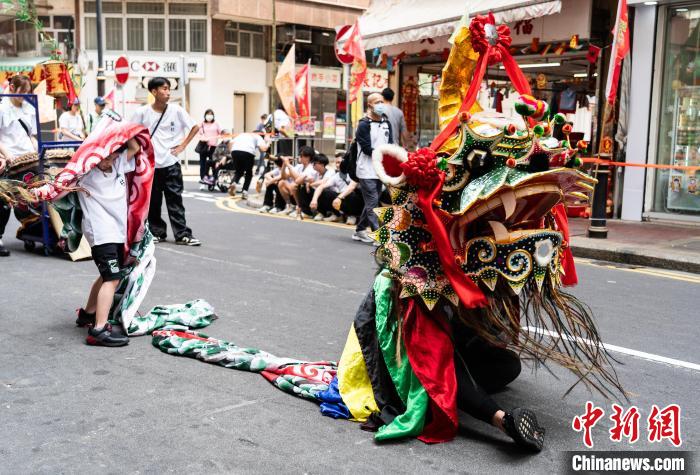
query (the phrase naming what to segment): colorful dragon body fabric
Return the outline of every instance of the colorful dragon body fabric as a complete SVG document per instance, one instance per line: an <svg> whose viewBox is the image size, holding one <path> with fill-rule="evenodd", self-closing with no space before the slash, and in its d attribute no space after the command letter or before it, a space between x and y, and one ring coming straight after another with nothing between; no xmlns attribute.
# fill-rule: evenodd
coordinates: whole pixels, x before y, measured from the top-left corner
<svg viewBox="0 0 700 475"><path fill-rule="evenodd" d="M508 51L510 40L507 26L495 26L492 15L479 17L458 31L441 81L440 122L445 126L430 147L413 152L391 145L378 147L371 158L378 175L390 192L391 205L377 210L381 226L373 235L379 243L375 256L380 269L353 322L340 361L315 363L276 357L256 349L244 348L194 332L154 331L152 343L166 353L193 357L230 368L260 372L281 389L325 405L324 396L333 392L334 409L329 415L364 422L363 428L374 431L378 441L414 436L427 443L450 441L457 433L458 376L464 381L465 358L489 358L482 351L510 349L521 359L533 359L536 365L554 362L572 371L579 381L607 397L626 397L587 306L562 289L578 283L570 245L565 205L573 200L586 199L596 180L578 169L581 164L578 154L587 144L569 142L570 127L561 115L549 115L547 104L532 97L529 84ZM501 61L520 97L515 118L481 112L474 101L487 66ZM472 75L471 84L466 84L465 69Z"/></svg>

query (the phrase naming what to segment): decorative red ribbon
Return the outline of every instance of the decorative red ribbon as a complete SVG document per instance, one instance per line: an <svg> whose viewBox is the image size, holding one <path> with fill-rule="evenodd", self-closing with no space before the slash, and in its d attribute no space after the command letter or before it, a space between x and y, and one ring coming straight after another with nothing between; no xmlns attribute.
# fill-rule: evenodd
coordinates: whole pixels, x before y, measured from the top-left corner
<svg viewBox="0 0 700 475"><path fill-rule="evenodd" d="M568 219L564 205L561 203L552 208L552 213L558 229L562 232L564 245L561 264L564 271L564 275L562 278L563 285L568 286L573 286L577 284L578 280L573 257L569 244L570 235L569 230Z"/></svg>
<svg viewBox="0 0 700 475"><path fill-rule="evenodd" d="M459 111L437 137L433 141L429 147L436 152L454 132L458 126L460 113L469 111L475 102L488 66L502 62L513 85L520 94L531 94L531 89L529 83L509 51L512 40L510 36L510 31L507 25L495 25L495 20L493 14L489 12L488 16L477 15L470 24L470 32L473 49L480 54L474 71L474 75Z"/></svg>
<svg viewBox="0 0 700 475"><path fill-rule="evenodd" d="M422 433L418 438L425 443L436 443L450 441L456 436L459 422L457 412L457 386L454 362L454 350L448 325L441 325L438 319L443 317L426 314L422 306L414 299L409 299L403 319L404 339L407 355L413 371L430 398L430 412Z"/></svg>

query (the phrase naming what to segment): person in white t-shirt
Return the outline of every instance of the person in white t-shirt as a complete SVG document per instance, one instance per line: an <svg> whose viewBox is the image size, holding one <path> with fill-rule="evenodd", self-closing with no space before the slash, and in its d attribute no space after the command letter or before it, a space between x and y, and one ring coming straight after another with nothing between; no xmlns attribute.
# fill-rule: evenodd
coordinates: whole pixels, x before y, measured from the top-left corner
<svg viewBox="0 0 700 475"><path fill-rule="evenodd" d="M287 214L295 218L301 216L302 211L300 206L299 193L299 187L317 180L317 174L311 163L315 153L314 148L307 146L302 146L299 151L299 164L292 166L288 158L283 157L284 163L284 167L282 171L282 176L283 180L278 185L280 192L288 204ZM294 206L290 205L293 201Z"/></svg>
<svg viewBox="0 0 700 475"><path fill-rule="evenodd" d="M276 110L272 113L274 131L277 135L278 139L276 150L277 156L289 156L293 155L293 145L294 127L291 119L284 109L283 105L279 103Z"/></svg>
<svg viewBox="0 0 700 475"><path fill-rule="evenodd" d="M242 189L242 197L244 200L248 198L248 191L252 178L256 154L260 151L264 152L268 150L269 144L266 136L265 140L259 133L252 132L248 133L242 133L233 138L231 148L231 155L235 172L233 182L228 191L231 196L235 196L236 184L242 177L245 177Z"/></svg>
<svg viewBox="0 0 700 475"><path fill-rule="evenodd" d="M170 81L162 77L155 77L149 80L148 89L156 101L151 105L144 105L137 110L131 120L149 129L155 153L155 168L148 220L155 242L165 241L167 232L167 225L161 216L161 208L164 195L176 244L198 246L202 243L192 235L192 230L187 227L182 196L184 188L182 172L178 157L197 134L199 127L180 105L168 103L170 96Z"/></svg>
<svg viewBox="0 0 700 475"><path fill-rule="evenodd" d="M58 120L59 131L58 136L58 140L63 141L83 141L85 138L85 129L82 117L80 113L80 103L78 99L75 99L70 105L70 110L62 113Z"/></svg>
<svg viewBox="0 0 700 475"><path fill-rule="evenodd" d="M2 148L0 155L0 173L11 166L13 161L23 155L30 153L36 153L37 149L36 138L37 131L35 109L20 97L12 97L0 103L0 141ZM10 94L26 94L31 93L32 89L30 78L24 75L16 75L11 78L9 88ZM9 204L0 201L0 257L10 256L10 251L3 246L2 237L11 213Z"/></svg>
<svg viewBox="0 0 700 475"><path fill-rule="evenodd" d="M322 184L324 179L329 178L335 173L328 169L329 160L326 155L317 152L312 159L310 164L312 171L304 174L305 182L299 185L297 189L298 204L303 218L312 217L317 221L321 221L324 216L311 207L311 203L316 189Z"/></svg>
<svg viewBox="0 0 700 475"><path fill-rule="evenodd" d="M318 212L322 217L323 221L336 222L342 222L345 215L347 224L355 225L357 217L361 214L364 205L362 196L357 188L358 183L352 180L349 175L340 171L340 167L343 159L344 154L336 154L335 168L336 172L324 177L323 181L316 189L310 204L311 209Z"/></svg>
<svg viewBox="0 0 700 475"><path fill-rule="evenodd" d="M140 145L132 138L124 145L102 160L91 170L79 179L78 184L86 192L79 192L78 196L83 214L82 231L92 251L92 256L100 274L92 285L86 305L78 311L77 326L89 326L86 344L113 347L128 345L129 338L120 332L114 332L108 321L108 315L114 299L115 292L123 275L124 255L124 247L127 237L128 199L126 174L135 169L134 156L140 151Z"/></svg>
<svg viewBox="0 0 700 475"><path fill-rule="evenodd" d="M284 166L284 161L280 158L276 158L274 161L276 167L265 174L263 178L263 185L265 188L265 192L263 206L259 208L259 212L264 213L276 214L282 211L286 207L286 203L279 190L278 185L282 179L282 169Z"/></svg>

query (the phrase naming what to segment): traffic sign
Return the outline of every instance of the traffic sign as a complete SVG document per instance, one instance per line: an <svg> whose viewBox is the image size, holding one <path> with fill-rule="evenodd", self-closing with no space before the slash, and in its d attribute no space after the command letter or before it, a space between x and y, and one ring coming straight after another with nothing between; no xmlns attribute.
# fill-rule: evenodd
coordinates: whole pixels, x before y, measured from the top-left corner
<svg viewBox="0 0 700 475"><path fill-rule="evenodd" d="M120 56L116 61L114 67L115 74L115 78L118 84L122 85L126 83L129 78L129 71L130 73L129 62L125 56Z"/></svg>
<svg viewBox="0 0 700 475"><path fill-rule="evenodd" d="M347 41L353 25L344 25L338 29L336 35L336 39L334 45L335 53L338 60L343 64L352 64L354 60L354 56L341 52L341 48L339 46L339 41Z"/></svg>

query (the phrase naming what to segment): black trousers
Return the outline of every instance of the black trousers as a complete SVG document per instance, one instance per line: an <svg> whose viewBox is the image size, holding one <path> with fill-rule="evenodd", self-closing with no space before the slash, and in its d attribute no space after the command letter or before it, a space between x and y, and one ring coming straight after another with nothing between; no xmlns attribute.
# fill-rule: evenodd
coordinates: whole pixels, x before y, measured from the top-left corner
<svg viewBox="0 0 700 475"><path fill-rule="evenodd" d="M458 408L466 412L471 416L490 424L494 414L502 408L491 398L489 394L498 391L517 378L521 370L520 360L517 354L510 350L490 345L485 340L473 335L471 331L461 324L455 324L453 328L453 335L455 342L455 368L458 388L457 401Z"/></svg>
<svg viewBox="0 0 700 475"><path fill-rule="evenodd" d="M192 236L192 230L186 226L185 211L182 198L182 193L184 189L182 172L180 164L177 163L167 167L155 169L148 218L151 232L156 236L165 238L167 231L167 225L161 216L161 207L164 195L170 221L175 239L179 239L185 236Z"/></svg>
<svg viewBox="0 0 700 475"><path fill-rule="evenodd" d="M285 209L286 203L284 199L279 191L278 185L275 183L267 186L266 189L263 204L270 207L274 207L280 210Z"/></svg>
<svg viewBox="0 0 700 475"><path fill-rule="evenodd" d="M213 153L216 147L210 145L207 150L199 154L200 158L200 179L202 179L208 175L210 168L212 168L211 162L213 155Z"/></svg>
<svg viewBox="0 0 700 475"><path fill-rule="evenodd" d="M5 202L0 202L0 239L1 239L5 231L6 226L9 220L11 213L11 209Z"/></svg>
<svg viewBox="0 0 700 475"><path fill-rule="evenodd" d="M308 215L314 214L310 208L310 203L312 198L315 191L313 188L309 187L308 192L306 185L302 184L297 186L298 194L298 201L297 205L301 208L302 212Z"/></svg>
<svg viewBox="0 0 700 475"><path fill-rule="evenodd" d="M233 159L235 172L234 179L234 183L237 183L241 177L245 176L243 187L243 191L248 191L253 175L253 168L255 161L255 156L250 153L242 151L233 151L231 154Z"/></svg>
<svg viewBox="0 0 700 475"><path fill-rule="evenodd" d="M333 208L332 203L339 194L326 188L322 192L318 200L318 210L325 215L332 213L339 216L341 212L348 216L359 216L362 212L364 205L361 193L356 190L344 198L341 203L340 211Z"/></svg>

